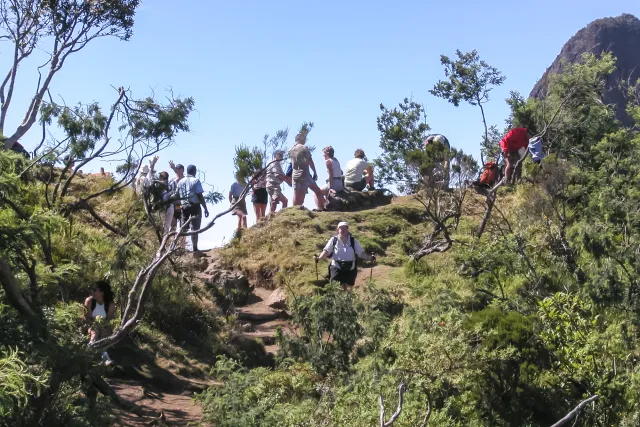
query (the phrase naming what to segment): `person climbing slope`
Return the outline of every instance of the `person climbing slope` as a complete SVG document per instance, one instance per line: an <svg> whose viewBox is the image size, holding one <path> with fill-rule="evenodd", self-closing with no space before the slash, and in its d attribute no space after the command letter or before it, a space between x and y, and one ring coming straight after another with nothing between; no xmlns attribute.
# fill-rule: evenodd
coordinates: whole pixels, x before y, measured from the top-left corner
<svg viewBox="0 0 640 427"><path fill-rule="evenodd" d="M349 232L349 226L347 222L340 222L337 227L337 235L331 238L327 243L320 255L314 255L314 259L316 263L321 259L332 258L329 267L329 276L332 281L336 281L343 285L354 286L357 275L357 261L358 257L370 261L375 261L375 256L366 254L358 241Z"/></svg>
<svg viewBox="0 0 640 427"><path fill-rule="evenodd" d="M281 163L285 152L279 150L274 153L274 161L268 166L266 179L267 189L270 201L270 212L273 213L276 211L278 203L282 203L282 209L287 208L288 204L288 199L282 194L281 185L283 181L290 183L290 178L285 175Z"/></svg>
<svg viewBox="0 0 640 427"><path fill-rule="evenodd" d="M111 332L110 326L107 322L111 321L115 316L116 306L115 308L114 297L109 281L96 281L92 295L86 298L84 303L85 311L85 319L89 327L90 343L107 337ZM106 351L102 355L102 361L109 366L112 362Z"/></svg>
<svg viewBox="0 0 640 427"><path fill-rule="evenodd" d="M201 228L202 210L204 210L205 219L209 214L203 195L203 189L200 180L196 178L197 168L193 165L187 166L187 176L179 181L178 186L178 191L182 204L182 224L186 223L191 218L190 229L193 231L197 231ZM194 255L199 253L198 246L198 233L191 236L192 247Z"/></svg>
<svg viewBox="0 0 640 427"><path fill-rule="evenodd" d="M519 180L521 176L522 166L522 160L527 153L529 143L529 139L533 136L527 128L513 128L501 139L500 145L506 164L505 176L507 184L512 184Z"/></svg>
<svg viewBox="0 0 640 427"><path fill-rule="evenodd" d="M370 190L374 190L374 179L372 166L365 159L365 152L361 149L357 149L354 154L354 158L347 163L344 175L344 186L356 191L363 191L368 184Z"/></svg>
<svg viewBox="0 0 640 427"><path fill-rule="evenodd" d="M296 136L295 140L295 144L289 151L289 156L291 160L292 168L292 180L294 192L293 203L294 207L303 205L306 194L309 188L315 193L316 197L317 210L324 210L325 198L321 190L316 183L317 177L316 169L309 149L306 145L306 135L301 133ZM313 178L309 172L309 167L313 172Z"/></svg>

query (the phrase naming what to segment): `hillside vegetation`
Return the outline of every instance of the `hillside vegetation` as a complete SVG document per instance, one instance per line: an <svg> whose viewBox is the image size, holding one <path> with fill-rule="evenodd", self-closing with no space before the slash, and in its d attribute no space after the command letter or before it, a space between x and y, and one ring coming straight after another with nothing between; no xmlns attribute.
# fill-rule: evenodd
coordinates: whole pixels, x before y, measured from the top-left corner
<svg viewBox="0 0 640 427"><path fill-rule="evenodd" d="M227 263L248 273L257 284L286 287L294 323L300 326L298 335L281 334L276 368L245 369L234 360L220 357L213 372L224 384L201 395L206 419L221 426L355 426L388 425L392 410L382 411L380 401L388 408L401 407L393 426L551 426L582 402L576 425L638 425L639 418L637 365L639 324L638 283L640 276L638 227L640 136L635 129L625 128L615 121L615 109L601 102L602 87L615 62L611 55L600 58L589 56L551 79L550 92L544 102L512 96L510 124L542 130L551 153L540 166L527 162L522 182L515 186L503 186L484 197L461 188L444 192L429 178L437 151L412 152L409 144L404 158L423 175L422 190L414 196L396 198L390 205L354 213L316 213L291 208L238 237L220 253ZM316 279L312 256L325 244L340 220L347 220L367 250L380 255L370 283L368 265L362 265L360 282L352 292ZM412 130L419 105L405 103L391 115ZM459 184L467 180L474 168L460 155L451 174ZM640 120L634 89L629 88L629 114ZM413 134L388 126L397 146ZM473 57L461 56L460 66ZM491 152L490 137L483 146Z"/></svg>

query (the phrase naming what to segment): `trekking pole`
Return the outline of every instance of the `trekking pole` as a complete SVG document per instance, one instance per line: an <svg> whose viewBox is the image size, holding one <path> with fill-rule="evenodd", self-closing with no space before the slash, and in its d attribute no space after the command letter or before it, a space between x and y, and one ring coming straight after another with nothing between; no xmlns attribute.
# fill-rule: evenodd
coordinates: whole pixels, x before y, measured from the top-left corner
<svg viewBox="0 0 640 427"><path fill-rule="evenodd" d="M317 282L319 281L318 268L318 259L317 255L314 255L315 267L316 276L316 280Z"/></svg>
<svg viewBox="0 0 640 427"><path fill-rule="evenodd" d="M371 284L372 280L372 273L373 267L373 263L375 263L375 261L376 259L374 254L372 252L371 257L373 258L373 262L371 265L370 272L370 279L369 283Z"/></svg>

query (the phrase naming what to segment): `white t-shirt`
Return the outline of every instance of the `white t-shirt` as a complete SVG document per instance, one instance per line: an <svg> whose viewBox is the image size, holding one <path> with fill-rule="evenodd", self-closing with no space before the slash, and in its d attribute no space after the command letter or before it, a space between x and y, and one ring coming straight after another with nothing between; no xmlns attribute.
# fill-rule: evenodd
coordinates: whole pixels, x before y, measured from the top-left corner
<svg viewBox="0 0 640 427"><path fill-rule="evenodd" d="M353 158L347 163L346 168L344 175L345 179L345 184L351 184L359 182L363 179L365 169L366 169L371 165L363 159L357 158Z"/></svg>
<svg viewBox="0 0 640 427"><path fill-rule="evenodd" d="M355 261L355 255L362 257L364 251L358 241L354 237L354 248L351 248L351 238L349 234L346 241L346 244L343 244L340 238L336 235L336 243L334 248L333 243L334 237L330 239L324 248L329 254L333 253L332 262L335 266L336 261ZM354 262L351 269L355 269L355 262Z"/></svg>

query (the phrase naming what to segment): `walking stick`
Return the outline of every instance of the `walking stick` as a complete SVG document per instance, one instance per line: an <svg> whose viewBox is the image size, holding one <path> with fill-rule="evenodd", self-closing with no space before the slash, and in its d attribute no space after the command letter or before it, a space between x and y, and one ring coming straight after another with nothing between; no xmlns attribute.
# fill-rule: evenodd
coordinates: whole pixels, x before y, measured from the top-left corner
<svg viewBox="0 0 640 427"><path fill-rule="evenodd" d="M318 269L318 259L317 255L314 255L315 266L316 278L316 282L320 281L319 280Z"/></svg>
<svg viewBox="0 0 640 427"><path fill-rule="evenodd" d="M372 280L372 274L373 266L373 262L370 269L370 279L369 283L371 284ZM373 259L374 264L376 259L374 254L372 253L371 255Z"/></svg>

